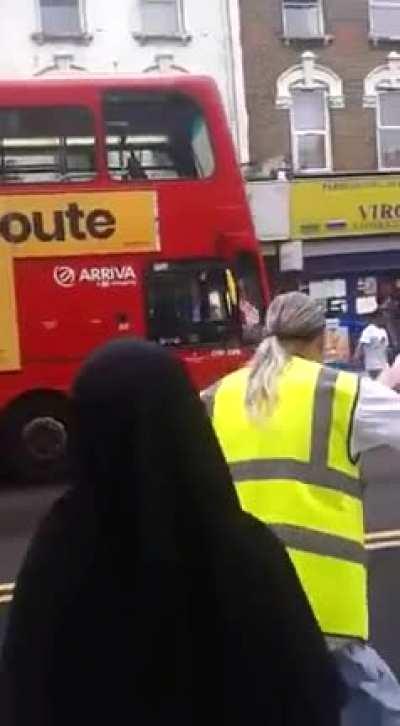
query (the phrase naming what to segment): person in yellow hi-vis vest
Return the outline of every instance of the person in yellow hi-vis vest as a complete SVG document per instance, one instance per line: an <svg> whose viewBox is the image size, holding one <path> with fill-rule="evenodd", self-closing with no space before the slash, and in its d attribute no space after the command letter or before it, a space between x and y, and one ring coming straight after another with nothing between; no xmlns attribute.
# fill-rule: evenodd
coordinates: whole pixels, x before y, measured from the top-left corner
<svg viewBox="0 0 400 726"><path fill-rule="evenodd" d="M367 572L364 544L363 497L358 459L363 452L383 444L400 448L400 396L388 387L399 378L399 362L377 381L322 366L326 317L322 306L303 294L294 292L278 296L268 310L264 339L250 365L229 375L201 394L207 408L233 476L243 508L269 525L285 544L318 620L352 693L342 721L347 726L392 726L400 724L400 686L388 667L368 644Z"/></svg>

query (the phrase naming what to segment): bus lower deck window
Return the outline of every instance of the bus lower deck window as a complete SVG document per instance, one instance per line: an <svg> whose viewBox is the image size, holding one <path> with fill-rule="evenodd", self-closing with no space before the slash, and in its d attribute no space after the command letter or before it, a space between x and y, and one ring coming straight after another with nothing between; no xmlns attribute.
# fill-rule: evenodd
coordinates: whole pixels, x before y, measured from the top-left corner
<svg viewBox="0 0 400 726"><path fill-rule="evenodd" d="M60 106L41 107L0 108L0 183L46 183L72 181L76 182L91 180L95 175L95 147L94 126L89 110L82 107Z"/></svg>
<svg viewBox="0 0 400 726"><path fill-rule="evenodd" d="M108 169L112 178L124 181L163 179L199 179L211 176L214 170L214 157L206 123L201 110L193 100L181 94L150 92L111 92L106 95L104 107Z"/></svg>

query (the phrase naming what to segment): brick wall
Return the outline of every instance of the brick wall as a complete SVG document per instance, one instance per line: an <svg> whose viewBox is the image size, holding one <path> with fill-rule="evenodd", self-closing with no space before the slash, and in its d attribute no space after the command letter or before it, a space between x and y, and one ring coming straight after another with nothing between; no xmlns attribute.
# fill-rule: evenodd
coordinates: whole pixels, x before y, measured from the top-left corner
<svg viewBox="0 0 400 726"><path fill-rule="evenodd" d="M262 162L274 157L290 154L289 111L275 108L276 79L284 70L297 63L305 50L312 50L317 56L317 62L334 70L344 80L345 109L331 111L333 156L334 170L339 171L362 170L376 170L375 110L363 108L362 102L364 77L373 69L383 63L391 50L399 50L399 45L386 43L374 48L368 38L368 0L324 0L325 32L334 38L328 46L314 41L292 43L287 47L282 40L281 0L241 0L242 33L247 101L250 120L250 154L253 161Z"/></svg>

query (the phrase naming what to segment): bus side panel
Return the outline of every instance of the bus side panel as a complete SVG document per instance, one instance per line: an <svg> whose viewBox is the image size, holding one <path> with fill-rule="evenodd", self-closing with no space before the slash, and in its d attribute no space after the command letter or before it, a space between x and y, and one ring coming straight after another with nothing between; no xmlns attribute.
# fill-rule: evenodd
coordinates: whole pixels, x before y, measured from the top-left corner
<svg viewBox="0 0 400 726"><path fill-rule="evenodd" d="M56 259L15 260L15 278L22 362L24 366L37 362L63 362L80 360L98 345L121 334L126 334L144 337L145 329L142 275L142 262L135 257L113 256Z"/></svg>

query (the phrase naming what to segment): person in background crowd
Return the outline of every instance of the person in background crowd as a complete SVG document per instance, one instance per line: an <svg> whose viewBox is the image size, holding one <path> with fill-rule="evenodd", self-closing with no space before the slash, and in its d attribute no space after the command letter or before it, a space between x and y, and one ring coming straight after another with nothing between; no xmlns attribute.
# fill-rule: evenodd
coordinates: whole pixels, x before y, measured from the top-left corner
<svg viewBox="0 0 400 726"><path fill-rule="evenodd" d="M243 508L270 526L286 545L321 628L350 688L351 699L343 714L345 726L392 726L400 724L400 687L392 673L368 644L367 574L364 545L363 496L358 459L363 452L381 445L400 447L400 397L382 383L393 385L400 381L400 363L382 372L381 383L322 366L325 320L323 308L304 294L293 292L276 297L269 307L264 338L250 365L226 377L207 390L202 395L232 473Z"/></svg>
<svg viewBox="0 0 400 726"><path fill-rule="evenodd" d="M153 344L125 340L109 344L95 353L83 367L72 393L72 444L76 469L74 486L53 509L35 537L19 576L4 647L2 675L1 726L59 726L131 723L146 726L225 724L231 726L338 726L345 690L286 552L276 537L258 520L242 512L227 467L203 407L179 363Z"/></svg>
<svg viewBox="0 0 400 726"><path fill-rule="evenodd" d="M376 379L388 365L388 360L389 338L386 330L381 324L381 313L377 310L368 316L369 320L368 324L364 329L359 340L354 356L355 361L361 361L365 370L371 378Z"/></svg>

